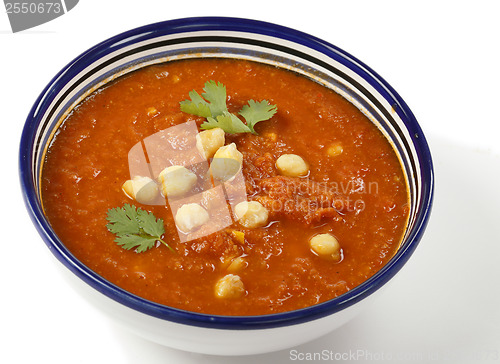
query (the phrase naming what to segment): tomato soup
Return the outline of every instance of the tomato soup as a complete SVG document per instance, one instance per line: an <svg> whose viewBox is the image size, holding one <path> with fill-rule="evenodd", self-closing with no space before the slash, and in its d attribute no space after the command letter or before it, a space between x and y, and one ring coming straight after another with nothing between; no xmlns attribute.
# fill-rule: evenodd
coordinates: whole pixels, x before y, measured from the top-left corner
<svg viewBox="0 0 500 364"><path fill-rule="evenodd" d="M221 315L260 315L300 309L337 297L365 281L378 271L397 251L406 227L409 210L408 188L398 157L385 137L365 115L337 93L305 77L289 71L249 61L224 59L197 59L176 61L150 66L130 73L97 90L78 105L61 124L46 154L41 177L43 207L50 223L59 238L78 259L102 277L136 295L161 304L190 311ZM236 115L249 100L267 100L278 109L270 119L255 124L255 133L229 133L218 130L223 141L215 153L242 156L239 169L246 203L243 210L224 200L223 205L230 211L227 223L214 231L213 215L203 202L175 205L165 196L167 188L192 189L206 197L216 188L209 174L215 160L203 155L207 168L189 183L193 169L187 165L181 184L168 186L167 177L153 173L150 181L162 203L144 203L134 191L127 194L126 181L133 181L129 156L132 149L152 136L180 125L192 125L201 136L206 118L181 111L180 104L194 90L200 93L209 79L226 86L227 110ZM119 245L107 219L110 209L121 208L128 204L152 214L163 224L162 242L142 252ZM220 196L228 198L226 189ZM187 229L189 234L178 233Z"/></svg>

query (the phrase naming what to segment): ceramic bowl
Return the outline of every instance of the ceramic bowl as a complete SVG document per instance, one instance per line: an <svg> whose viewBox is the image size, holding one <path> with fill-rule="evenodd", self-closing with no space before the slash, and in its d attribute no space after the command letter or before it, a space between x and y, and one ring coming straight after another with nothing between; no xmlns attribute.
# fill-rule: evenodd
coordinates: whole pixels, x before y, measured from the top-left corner
<svg viewBox="0 0 500 364"><path fill-rule="evenodd" d="M118 323L155 342L179 349L212 354L237 355L269 352L299 345L332 331L349 320L372 300L380 290L406 263L422 237L429 217L433 193L433 170L430 152L423 134L412 112L392 87L366 65L342 50L322 40L299 31L268 23L244 19L203 17L173 20L149 25L123 33L99 44L85 52L60 71L47 86L36 101L28 117L23 131L20 150L20 177L26 205L31 217L43 240L61 263L76 289ZM378 272L362 284L339 297L317 305L290 312L248 317L218 316L189 312L161 305L134 295L110 283L78 261L58 238L45 217L40 202L40 173L45 151L58 124L81 100L98 88L118 77L148 65L175 60L202 57L235 58L255 61L287 69L314 80L342 95L362 111L383 132L398 154L408 181L410 196L410 219L400 248L393 258Z"/></svg>

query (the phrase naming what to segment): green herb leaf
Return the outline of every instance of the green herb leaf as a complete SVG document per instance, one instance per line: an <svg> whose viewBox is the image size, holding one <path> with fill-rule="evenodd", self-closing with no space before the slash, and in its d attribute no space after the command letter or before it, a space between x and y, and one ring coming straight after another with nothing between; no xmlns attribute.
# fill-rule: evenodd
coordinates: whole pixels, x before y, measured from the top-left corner
<svg viewBox="0 0 500 364"><path fill-rule="evenodd" d="M109 209L106 218L109 222L106 226L108 230L117 236L115 242L123 248L129 250L134 248L137 253L146 251L154 247L156 242L160 242L173 251L173 250L161 237L165 232L162 219L157 219L152 213L128 204L126 204L121 208L117 208Z"/></svg>
<svg viewBox="0 0 500 364"><path fill-rule="evenodd" d="M203 90L205 91L201 96L194 90L188 93L191 99L180 102L181 111L203 117L207 118L210 117L215 117L221 114L225 111L227 111L226 100L226 88L221 82L217 83L212 80L207 82L206 82Z"/></svg>
<svg viewBox="0 0 500 364"><path fill-rule="evenodd" d="M227 111L227 107L226 102L227 98L226 93L226 87L220 82L216 83L216 82L212 80L205 83L204 91L206 92L201 95L209 102L210 102L209 107L213 118L221 114L225 111Z"/></svg>
<svg viewBox="0 0 500 364"><path fill-rule="evenodd" d="M193 90L193 91L189 92L189 97L190 95L191 100L185 100L180 102L181 111L191 114L203 117L208 117L212 115L208 104L197 92Z"/></svg>
<svg viewBox="0 0 500 364"><path fill-rule="evenodd" d="M161 237L165 232L162 218L157 220L153 213L143 210L139 208L137 211L137 217L140 225L146 234L153 236Z"/></svg>
<svg viewBox="0 0 500 364"><path fill-rule="evenodd" d="M140 234L140 226L138 221L134 218L136 213L134 208L127 203L123 208L116 208L108 210L107 219L110 223L106 225L109 231L115 234Z"/></svg>
<svg viewBox="0 0 500 364"><path fill-rule="evenodd" d="M152 237L136 235L125 235L119 236L114 241L123 248L129 250L135 248L136 253L140 253L148 250L149 249L153 248L157 240L156 238Z"/></svg>
<svg viewBox="0 0 500 364"><path fill-rule="evenodd" d="M260 102L256 102L253 100L249 100L248 105L244 105L240 111L239 114L245 118L246 124L253 134L256 134L254 127L258 122L270 119L277 111L277 105L271 105L266 99Z"/></svg>
<svg viewBox="0 0 500 364"><path fill-rule="evenodd" d="M258 122L270 119L277 111L277 105L272 105L266 100L259 102L251 100L240 110L239 114L245 118L246 124L236 115L228 111L226 103L227 99L226 88L222 83L211 80L205 83L204 92L201 97L195 90L189 91L190 100L185 100L180 103L180 107L183 112L207 118L207 121L201 124L201 129L206 129L221 128L227 133L250 133L257 134L254 128Z"/></svg>
<svg viewBox="0 0 500 364"><path fill-rule="evenodd" d="M227 111L225 111L222 115L218 115L215 119L212 117L208 117L206 122L202 123L200 127L202 129L222 128L226 133L246 133L251 132L248 126L243 123L237 116Z"/></svg>

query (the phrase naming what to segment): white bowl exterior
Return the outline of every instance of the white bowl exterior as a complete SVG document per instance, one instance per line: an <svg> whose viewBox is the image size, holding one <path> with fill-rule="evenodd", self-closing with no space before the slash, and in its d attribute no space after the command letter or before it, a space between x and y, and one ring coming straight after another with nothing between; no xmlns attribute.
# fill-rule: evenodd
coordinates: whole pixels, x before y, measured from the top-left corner
<svg viewBox="0 0 500 364"><path fill-rule="evenodd" d="M94 289L81 280L64 267L58 264L61 268L62 273L69 285L85 300L101 312L116 325L150 341L176 349L192 352L215 355L248 355L272 352L294 347L316 339L335 330L369 307L382 290L378 290L373 294L351 306L334 314L304 323L273 328L263 329L244 329L240 330L222 329L214 329L176 323L147 315L123 305L107 297Z"/></svg>

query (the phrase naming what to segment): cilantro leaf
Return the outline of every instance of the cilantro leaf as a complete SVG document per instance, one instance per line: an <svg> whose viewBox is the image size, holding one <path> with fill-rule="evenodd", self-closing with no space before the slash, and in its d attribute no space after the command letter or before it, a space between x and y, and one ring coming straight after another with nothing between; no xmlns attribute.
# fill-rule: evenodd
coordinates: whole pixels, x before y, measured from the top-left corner
<svg viewBox="0 0 500 364"><path fill-rule="evenodd" d="M259 102L253 100L249 100L248 105L244 105L240 111L239 114L245 118L246 124L250 130L253 134L257 134L254 129L254 127L258 122L270 119L277 111L277 105L272 105L266 100Z"/></svg>
<svg viewBox="0 0 500 364"><path fill-rule="evenodd" d="M226 93L226 87L220 82L216 83L216 82L212 80L205 83L204 91L206 92L201 95L209 102L210 102L209 107L211 112L211 116L215 117L221 114L225 111L227 111L227 107L226 102L227 98Z"/></svg>
<svg viewBox="0 0 500 364"><path fill-rule="evenodd" d="M117 234L117 233L124 234L140 234L140 226L138 221L134 218L135 214L135 209L128 204L126 204L122 209L118 208L108 210L107 219L109 222L106 226L110 232Z"/></svg>
<svg viewBox="0 0 500 364"><path fill-rule="evenodd" d="M244 105L238 113L245 118L246 124L235 114L229 112L226 103L227 99L226 88L222 83L211 80L206 82L201 97L195 90L189 91L190 100L185 100L180 102L181 111L206 118L208 120L201 124L201 129L206 129L221 128L227 133L250 133L257 134L254 128L258 122L270 119L277 111L277 105L272 105L266 100L259 102L252 100L248 100L248 105Z"/></svg>
<svg viewBox="0 0 500 364"><path fill-rule="evenodd" d="M117 236L115 242L123 248L129 250L134 248L137 253L146 251L154 247L157 241L165 245L171 250L173 250L161 237L165 232L162 219L157 219L154 214L141 209L129 204L125 204L122 208L117 208L109 209L106 218L109 222L106 226L109 231Z"/></svg>
<svg viewBox="0 0 500 364"><path fill-rule="evenodd" d="M137 218L141 227L145 233L154 236L162 236L165 232L162 219L156 219L153 213L143 210L139 208L137 211Z"/></svg>
<svg viewBox="0 0 500 364"><path fill-rule="evenodd" d="M242 133L251 132L248 126L243 123L237 116L227 111L225 111L222 115L218 115L216 118L208 117L206 122L202 123L200 127L202 129L206 129L221 128L227 133Z"/></svg>
<svg viewBox="0 0 500 364"><path fill-rule="evenodd" d="M123 248L129 250L135 248L136 253L140 253L152 248L155 244L157 240L156 238L146 237L138 235L125 235L119 236L114 241Z"/></svg>
<svg viewBox="0 0 500 364"><path fill-rule="evenodd" d="M191 100L185 100L180 102L181 111L203 117L207 118L210 117L215 117L221 114L225 111L227 111L226 100L226 88L221 82L217 83L212 80L205 83L204 92L201 97L195 90L190 91L189 94Z"/></svg>
<svg viewBox="0 0 500 364"><path fill-rule="evenodd" d="M189 94L191 100L185 100L180 102L181 111L191 114L203 117L208 117L212 115L208 104L194 89Z"/></svg>

